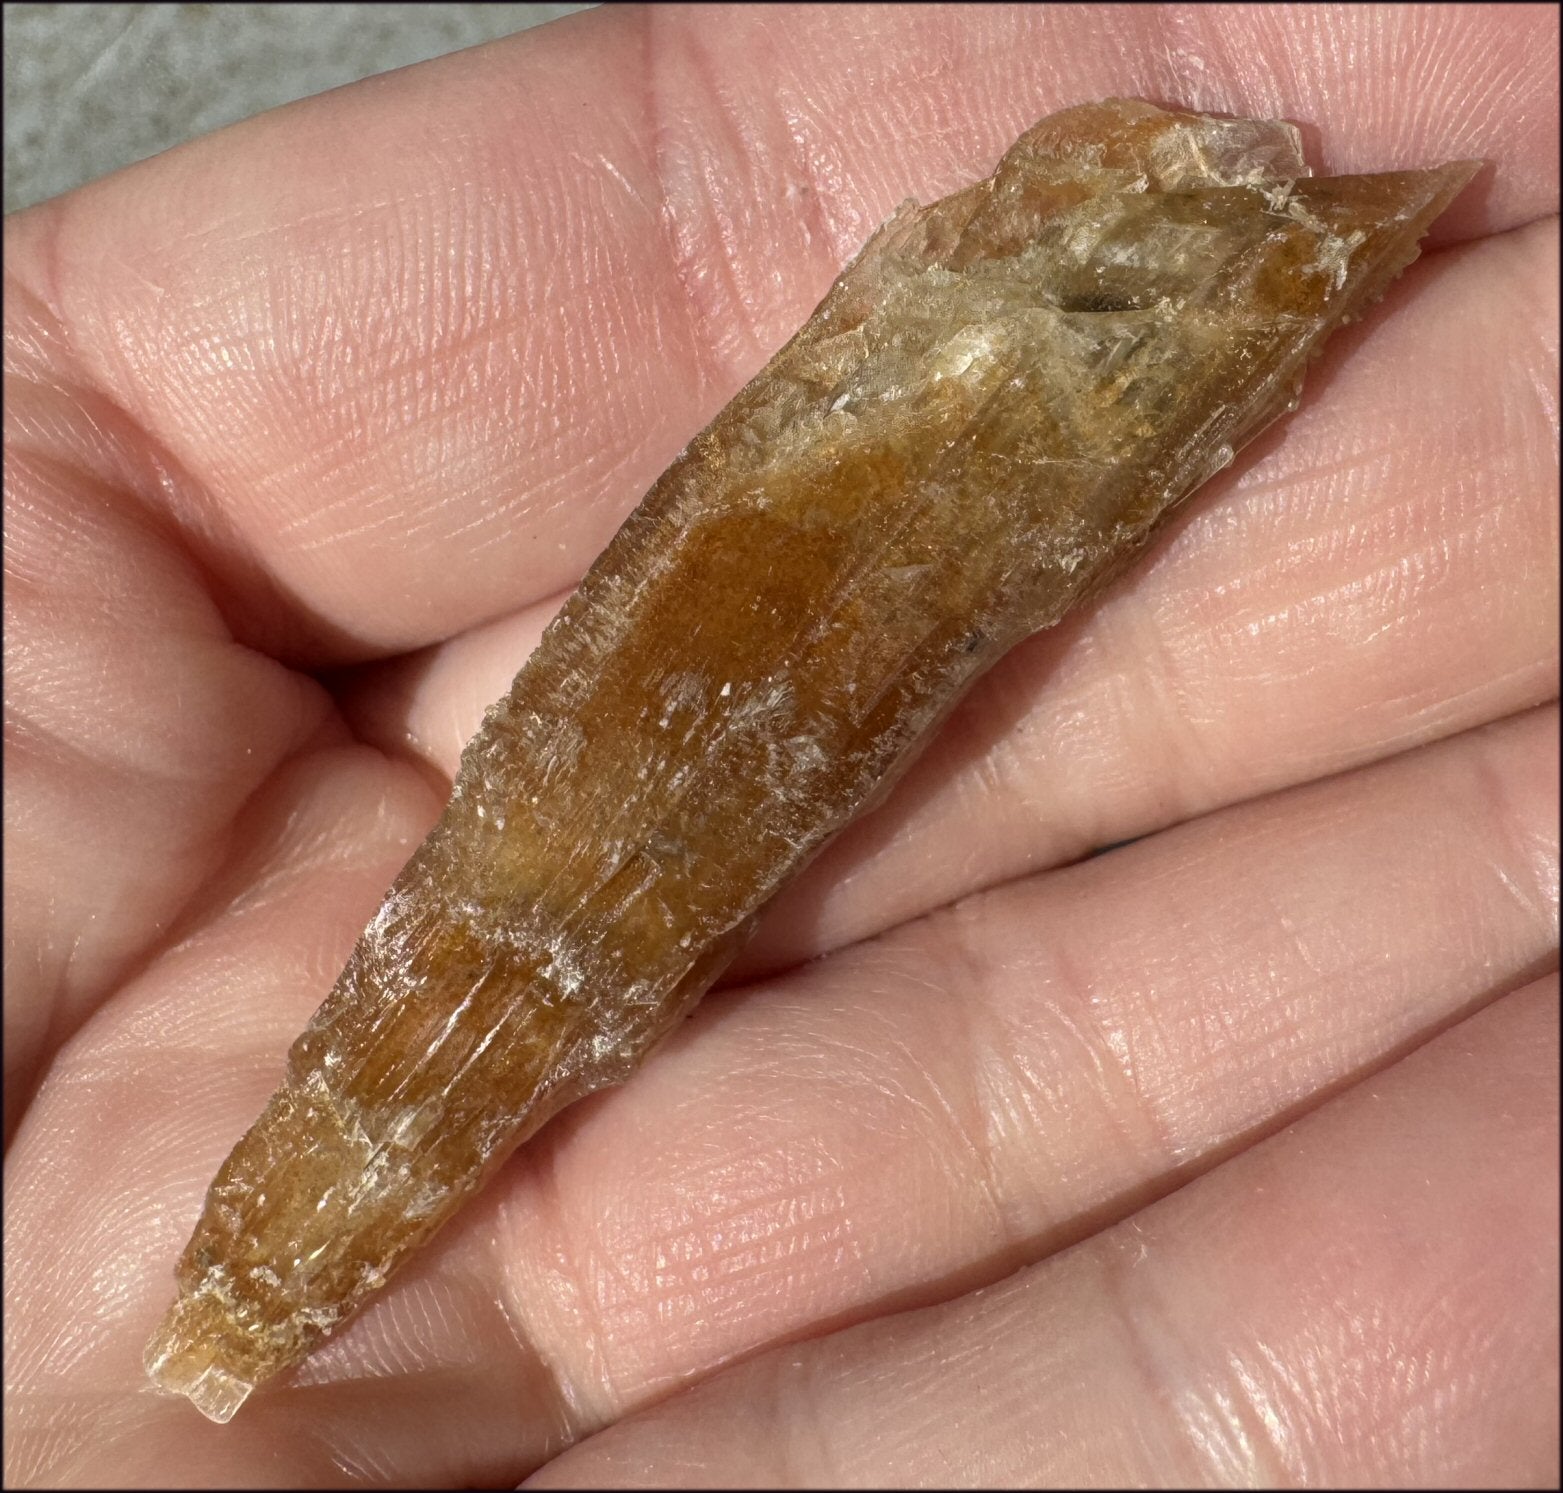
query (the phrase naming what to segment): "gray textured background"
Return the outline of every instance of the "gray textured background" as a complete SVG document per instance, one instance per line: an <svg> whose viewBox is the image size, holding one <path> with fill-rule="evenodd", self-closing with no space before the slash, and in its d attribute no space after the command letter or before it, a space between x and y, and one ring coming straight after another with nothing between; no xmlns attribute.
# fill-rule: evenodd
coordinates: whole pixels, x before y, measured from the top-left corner
<svg viewBox="0 0 1563 1493"><path fill-rule="evenodd" d="M591 7L586 4L241 4L60 4L18 3L4 5L4 210L28 206L200 134L281 104L385 70L432 58Z"/></svg>

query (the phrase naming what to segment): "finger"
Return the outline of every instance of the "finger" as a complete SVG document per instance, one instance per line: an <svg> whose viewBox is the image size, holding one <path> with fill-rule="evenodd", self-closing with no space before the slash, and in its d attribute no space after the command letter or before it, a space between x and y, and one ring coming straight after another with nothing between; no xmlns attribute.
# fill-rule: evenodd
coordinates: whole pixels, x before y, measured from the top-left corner
<svg viewBox="0 0 1563 1493"><path fill-rule="evenodd" d="M58 311L83 376L142 425L164 471L188 473L191 490L170 515L222 586L240 639L312 664L415 648L555 593L572 583L668 460L797 325L872 227L908 194L937 195L985 170L1020 129L1062 102L1115 92L1187 97L1204 106L1301 113L1322 131L1332 166L1368 169L1478 154L1497 166L1461 231L1489 233L1555 210L1556 17L1524 8L1189 10L1006 7L608 10L278 110L94 185L9 225L8 266Z"/></svg>
<svg viewBox="0 0 1563 1493"><path fill-rule="evenodd" d="M1360 764L1539 703L1557 694L1557 220L1448 254L1418 268L1365 336L1331 352L1314 376L1317 392L1230 488L1203 501L1138 570L1084 617L1022 645L981 683L883 808L854 826L773 905L735 977L752 977L873 934L962 895L1267 791ZM447 781L489 704L502 695L553 610L550 602L415 657L369 670L342 699L356 730L389 752L412 752Z"/></svg>
<svg viewBox="0 0 1563 1493"><path fill-rule="evenodd" d="M546 1187L519 1193L506 1242L512 1310L600 1424L731 1357L891 1308L934 1300L998 1277L1123 1215L1505 989L1555 966L1557 942L1557 712L1550 710L1197 822L1079 867L997 890L816 964L790 979L706 1003L660 1058L531 1159ZM575 1289L559 1290L559 1259Z"/></svg>
<svg viewBox="0 0 1563 1493"><path fill-rule="evenodd" d="M550 1464L529 1487L996 1486L1556 1486L1557 1475L1557 983L1555 977L1500 1002L1241 1158L1076 1249L984 1292L770 1353L608 1430Z"/></svg>
<svg viewBox="0 0 1563 1493"><path fill-rule="evenodd" d="M629 1085L548 1128L367 1313L241 1416L309 1453L371 1468L394 1456L409 1481L490 1481L534 1467L558 1446L737 1354L996 1278L1124 1213L1516 980L1556 949L1556 738L1534 721L1515 723L1192 825L1064 873L990 894L968 907L812 967L810 975L713 1002ZM122 1424L96 1431L98 1399L141 1384L140 1348L168 1292L168 1271L214 1168L274 1085L280 1061L406 846L421 796L391 801L374 777L256 806L279 827L234 883L261 889L155 966L61 1055L10 1157L9 1229L7 1286L28 1346L7 1351L28 1398L12 1406L11 1442L23 1466L65 1471L104 1451L152 1470L174 1436L193 1478L239 1477L256 1444L192 1422L186 1406L150 1397ZM415 1392L432 1408L408 1416Z"/></svg>

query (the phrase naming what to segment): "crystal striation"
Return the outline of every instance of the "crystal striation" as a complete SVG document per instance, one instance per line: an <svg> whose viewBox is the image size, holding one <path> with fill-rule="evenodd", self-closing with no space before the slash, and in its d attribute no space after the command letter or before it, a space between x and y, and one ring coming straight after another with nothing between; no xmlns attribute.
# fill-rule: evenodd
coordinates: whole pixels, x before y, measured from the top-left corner
<svg viewBox="0 0 1563 1493"><path fill-rule="evenodd" d="M1047 117L1010 148L992 176L925 208L908 202L871 239L800 331L677 458L609 544L465 751L448 808L391 888L330 994L288 1054L284 1082L220 1169L177 1271L178 1297L146 1350L152 1380L225 1421L257 1384L295 1363L366 1300L546 1118L582 1095L623 1080L711 985L772 895L892 781L972 682L1008 649L1102 586L1185 498L1297 399L1306 360L1416 256L1419 238L1475 171L1475 165L1311 179L1289 124L1213 119L1116 99Z"/></svg>

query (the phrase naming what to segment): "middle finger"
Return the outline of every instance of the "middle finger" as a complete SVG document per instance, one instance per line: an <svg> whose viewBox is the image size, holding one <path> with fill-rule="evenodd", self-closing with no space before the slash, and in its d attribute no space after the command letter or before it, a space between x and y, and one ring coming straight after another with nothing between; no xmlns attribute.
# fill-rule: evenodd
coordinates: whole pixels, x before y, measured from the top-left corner
<svg viewBox="0 0 1563 1493"><path fill-rule="evenodd" d="M954 1294L1005 1274L1139 1207L1556 961L1557 713L1554 707L1464 735L1394 761L1213 816L1078 867L997 890L772 984L709 1002L628 1087L588 1106L538 1140L500 1197L494 1263L511 1316L561 1377L583 1425L603 1424L690 1376L766 1344Z"/></svg>

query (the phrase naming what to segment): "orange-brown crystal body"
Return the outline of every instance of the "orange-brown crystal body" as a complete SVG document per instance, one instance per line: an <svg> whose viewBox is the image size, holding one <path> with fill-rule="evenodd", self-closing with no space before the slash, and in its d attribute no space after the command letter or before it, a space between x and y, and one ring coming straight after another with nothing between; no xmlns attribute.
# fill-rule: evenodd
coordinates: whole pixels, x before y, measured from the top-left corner
<svg viewBox="0 0 1563 1493"><path fill-rule="evenodd" d="M1288 125L1214 120L1113 100L1046 119L1012 148L993 176L928 208L904 207L851 264L805 327L681 454L614 538L468 747L446 813L395 883L327 1000L289 1052L284 1083L221 1168L178 1269L179 1298L147 1349L152 1376L219 1419L348 1316L546 1118L575 1097L623 1079L707 989L768 899L888 784L975 678L1024 635L1051 624L1141 548L1161 518L1295 399L1305 361L1330 331L1383 291L1472 167L1309 180Z"/></svg>

